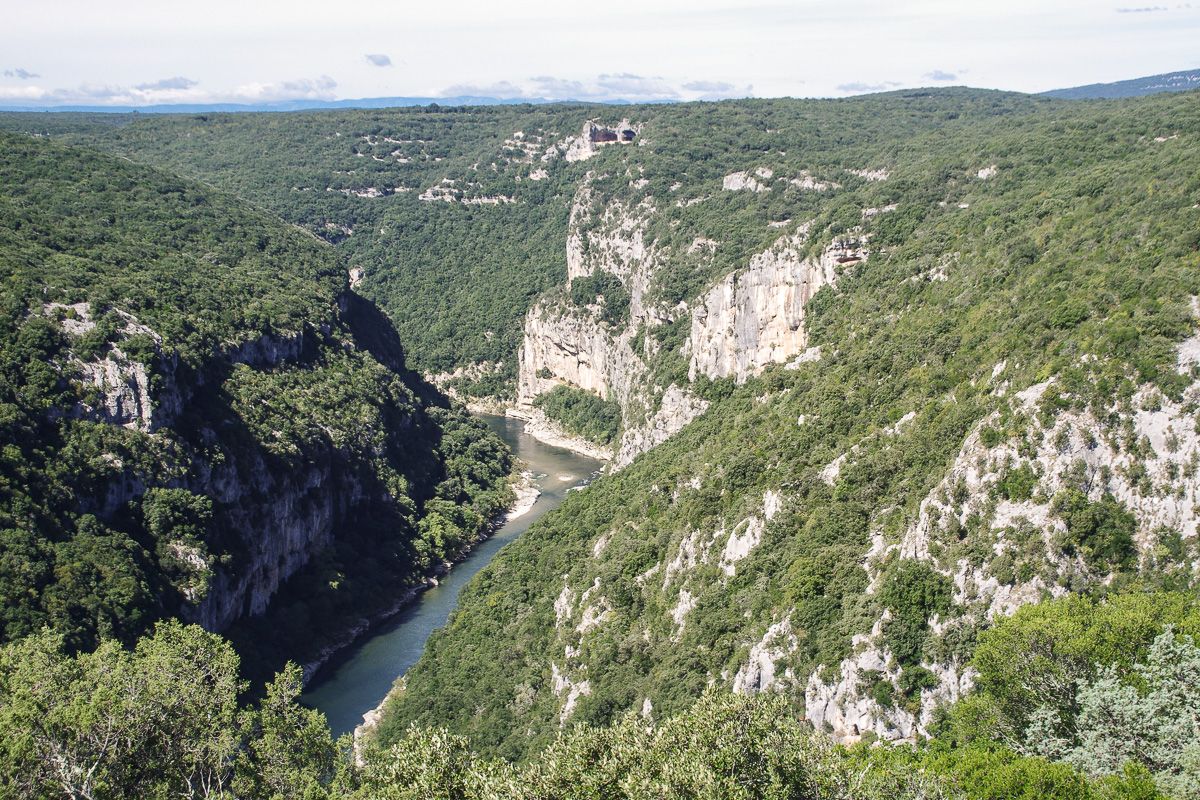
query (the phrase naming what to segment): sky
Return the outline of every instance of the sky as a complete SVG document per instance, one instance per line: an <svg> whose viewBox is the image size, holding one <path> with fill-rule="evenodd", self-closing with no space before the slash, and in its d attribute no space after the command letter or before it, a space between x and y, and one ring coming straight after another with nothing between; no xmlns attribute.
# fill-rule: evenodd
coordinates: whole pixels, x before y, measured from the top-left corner
<svg viewBox="0 0 1200 800"><path fill-rule="evenodd" d="M262 103L298 99L477 96L593 100L683 100L754 96L832 97L916 86L961 85L1033 92L1200 67L1200 0L834 0L749 0L605 0L598 2L495 0L354 0L350 2L280 0L0 0L0 105L126 105L225 102Z"/></svg>

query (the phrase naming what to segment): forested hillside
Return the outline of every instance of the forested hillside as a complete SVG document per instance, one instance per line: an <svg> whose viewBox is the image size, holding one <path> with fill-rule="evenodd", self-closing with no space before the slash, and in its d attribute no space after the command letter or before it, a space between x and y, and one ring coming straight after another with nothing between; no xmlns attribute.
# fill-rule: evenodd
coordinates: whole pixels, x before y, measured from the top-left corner
<svg viewBox="0 0 1200 800"><path fill-rule="evenodd" d="M125 117L115 124L112 115L0 114L0 128L51 134L154 164L231 191L337 245L359 291L379 303L394 320L414 367L430 374L483 364L465 383L484 395L512 390L523 315L535 297L566 278L562 245L573 183L584 171L558 158L542 161L546 151L576 135L588 112L585 106L527 107L422 108L277 114L222 114Z"/></svg>
<svg viewBox="0 0 1200 800"><path fill-rule="evenodd" d="M887 94L835 101L749 101L609 109L582 107L405 110L111 120L60 115L0 115L0 125L119 153L231 190L305 230L264 221L267 242L241 228L215 243L173 246L236 289L178 317L157 294L188 285L165 253L84 270L58 255L98 257L92 229L151 223L87 211L24 272L10 339L40 356L11 359L17 440L12 484L90 470L128 470L153 446L181 453L180 478L128 481L136 489L105 514L42 499L86 491L56 478L23 490L8 523L31 543L4 563L70 564L94 520L188 616L193 590L246 556L216 534L197 534L180 521L219 521L189 481L220 488L197 463L326 464L329 442L355 465L354 498L387 497L398 526L359 525L287 584L265 624L297 637L343 613L338 600L350 564L432 564L469 539L504 496L505 455L381 354L364 332L388 328L344 289L338 261L363 292L381 301L424 371L458 373L453 387L521 404L522 413L614 451L614 467L503 550L465 590L451 620L394 693L360 766L290 703L288 675L268 694L287 723L249 714L210 755L236 795L422 797L1194 797L1200 795L1196 573L1200 524L1200 106L1194 93L1086 103L962 89ZM19 640L0 658L0 693L11 720L52 719L57 699L6 689L44 669L56 674L110 675L105 660L142 656L68 654L98 633L135 635L168 609L72 628L51 599L70 569L13 602L30 633L44 617L72 637L64 649L51 635ZM177 412L103 425L95 417L125 413L69 371L87 376L146 365L146 381L185 380ZM233 200L185 182L153 224L190 237L181 222ZM89 173L91 165L168 181L163 175L99 155L69 173L118 193L71 193L65 178L35 196L118 197L123 182ZM6 136L20 163L69 161L80 152ZM118 452L85 448L73 430L104 432L139 443ZM29 234L51 225L12 225L13 253L43 252ZM257 311L254 334L219 312L227 302ZM116 776L113 784L157 792L161 775ZM237 289L249 276L293 283L275 293ZM4 182L14 208L34 207L14 186L38 186L32 175ZM302 751L284 767L270 743L293 736ZM300 324L297 353L263 360L251 339L282 353ZM285 237L298 254L273 263L271 243ZM155 263L152 293L127 272ZM239 627L242 655L267 628Z"/></svg>
<svg viewBox="0 0 1200 800"><path fill-rule="evenodd" d="M357 289L380 304L394 320L416 369L432 374L461 372L451 385L472 395L512 397L524 316L539 295L566 280L568 216L581 179L615 161L617 148L589 147L586 120L595 118L612 127L627 115L641 132L630 143L660 184L643 192L661 195L676 179L690 185L725 174L730 165L785 147L811 169L859 154L868 159L925 131L961 131L980 120L1051 112L1052 103L1012 93L947 90L836 101L766 100L623 108L618 112L585 105L409 108L274 114L133 115L0 114L0 128L62 137L158 165L229 190L338 245L347 264L362 280ZM785 215L817 207L813 194L794 184L786 194L739 193L685 213L718 218L731 239L717 255L717 266L734 263L766 239L771 229L744 225L747 213ZM699 288L710 274L682 276L666 292L681 295Z"/></svg>
<svg viewBox="0 0 1200 800"><path fill-rule="evenodd" d="M935 98L877 98L879 117L930 116L940 121L927 133L884 139L848 131L846 144L807 147L802 131L755 116L744 128L706 124L708 156L668 160L680 128L642 126L646 147L607 151L589 163L594 173L576 203L570 234L583 250L575 276L611 273L632 300L630 315L606 321L606 298L580 306L568 295L547 299L525 341L536 343L536 388L584 383L594 375L563 355L598 340L647 387L675 385L709 405L690 426L567 502L501 555L469 588L451 625L434 639L391 707L383 738L394 741L409 721L447 725L488 751L519 758L536 752L571 721L606 724L628 711L677 714L712 684L746 692L779 692L816 725L847 741L932 736L941 712L971 690L976 641L992 622L1023 604L1066 594L1104 595L1126 586L1189 588L1194 585L1198 445L1197 296L1200 292L1200 120L1193 95L1080 106L950 92ZM708 286L744 287L780 263L827 271L805 305L789 355L741 359L753 335L729 344L730 360L706 361L709 321L722 307ZM1045 730L1016 726L1009 745L1032 749ZM722 145L713 131L749 146Z"/></svg>
<svg viewBox="0 0 1200 800"><path fill-rule="evenodd" d="M0 501L0 593L6 642L51 627L73 648L92 648L102 637L132 642L162 616L179 616L245 639L245 654L282 665L281 652L308 658L355 619L379 612L482 533L508 499L509 456L501 443L404 368L401 349L379 311L346 290L346 274L328 245L229 196L116 157L5 134L0 139L0 272L3 276L0 401L3 449Z"/></svg>

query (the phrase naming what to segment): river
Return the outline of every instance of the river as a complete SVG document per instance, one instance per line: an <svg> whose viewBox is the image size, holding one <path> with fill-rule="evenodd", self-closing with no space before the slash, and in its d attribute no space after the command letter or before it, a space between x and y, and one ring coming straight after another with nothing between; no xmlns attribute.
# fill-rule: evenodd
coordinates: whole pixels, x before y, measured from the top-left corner
<svg viewBox="0 0 1200 800"><path fill-rule="evenodd" d="M379 705L397 678L403 675L419 658L430 634L445 624L464 585L487 564L504 545L516 539L541 516L559 505L569 490L589 480L603 463L566 450L546 445L523 432L524 421L499 416L479 415L509 446L523 463L522 469L531 471L541 493L530 511L504 524L493 536L483 542L441 579L439 584L423 593L415 602L352 646L319 672L301 699L304 704L324 712L335 737L353 730L367 712Z"/></svg>

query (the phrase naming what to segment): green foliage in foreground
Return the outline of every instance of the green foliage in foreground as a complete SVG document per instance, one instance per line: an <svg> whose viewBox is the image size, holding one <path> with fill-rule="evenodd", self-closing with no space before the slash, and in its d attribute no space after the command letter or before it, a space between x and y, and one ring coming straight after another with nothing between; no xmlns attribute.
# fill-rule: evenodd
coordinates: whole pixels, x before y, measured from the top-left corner
<svg viewBox="0 0 1200 800"><path fill-rule="evenodd" d="M603 400L594 394L569 386L561 385L540 396L534 402L534 406L543 410L548 417L557 422L568 432L602 445L609 445L618 439L621 421L621 411L618 402Z"/></svg>
<svg viewBox="0 0 1200 800"><path fill-rule="evenodd" d="M0 798L142 798L323 797L342 759L330 738L323 716L294 705L301 688L298 668L292 667L277 677L256 709L239 709L238 658L228 643L198 627L165 622L131 652L110 639L93 652L72 657L63 655L61 638L47 632L25 638L0 650Z"/></svg>
<svg viewBox="0 0 1200 800"><path fill-rule="evenodd" d="M1193 638L1200 632L1200 603L1192 593L1138 592L1114 595L1101 602L1073 596L1026 607L982 635L971 663L978 671L974 693L950 709L943 735L959 743L991 742L1025 754L1073 765L1089 776L1114 775L1131 765L1151 775L1164 793L1183 798L1200 797L1200 731L1196 725L1196 712L1200 705L1200 649Z"/></svg>
<svg viewBox="0 0 1200 800"><path fill-rule="evenodd" d="M0 798L118 800L124 798L160 798L352 800L599 800L689 798L709 800L914 800L1028 798L1100 800L1158 796L1140 772L1092 783L1069 767L992 748L844 749L812 730L776 695L743 696L712 689L680 715L660 722L630 713L608 728L571 727L528 762L519 766L475 755L466 739L442 731L411 728L387 749L368 743L355 760L348 737L334 743L320 713L298 707L299 671L294 665L275 678L256 707L239 708L238 657L224 640L197 627L164 622L130 652L110 640L90 654L64 655L60 638L46 632L0 648Z"/></svg>

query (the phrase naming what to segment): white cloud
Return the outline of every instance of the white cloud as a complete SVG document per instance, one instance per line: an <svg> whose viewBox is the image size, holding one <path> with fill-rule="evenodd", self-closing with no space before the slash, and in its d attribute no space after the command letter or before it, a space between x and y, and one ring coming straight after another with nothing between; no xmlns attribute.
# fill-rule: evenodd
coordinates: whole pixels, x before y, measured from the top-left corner
<svg viewBox="0 0 1200 800"><path fill-rule="evenodd" d="M679 95L678 91L671 86L661 77L649 77L628 73L598 75L596 82L601 91L610 95L614 98L635 100L652 99L676 99Z"/></svg>
<svg viewBox="0 0 1200 800"><path fill-rule="evenodd" d="M925 73L923 77L928 80L937 81L954 81L958 79L958 74L939 69L935 69L927 73Z"/></svg>
<svg viewBox="0 0 1200 800"><path fill-rule="evenodd" d="M0 28L0 81L8 85L33 84L50 94L87 82L116 87L138 87L157 77L184 75L203 84L181 90L191 102L217 102L235 96L297 93L284 85L296 76L338 75L336 88L306 87L299 94L327 92L341 97L434 96L444 87L510 83L501 90L520 97L661 99L736 96L752 85L755 96L838 96L867 87L890 88L885 79L911 86L931 83L929 60L973 85L1028 92L1195 68L1200 34L1199 0L1133 0L1118 7L1089 0L1009 0L1005 3L965 3L960 0L916 0L910 3L858 0L759 0L749 3L709 0L609 0L602 6L546 0L499 3L476 0L424 3L359 0L352 14L332 14L320 0L207 0L203 3L164 3L160 0L119 0L120 14L96 0L54 0L55 14L45 14L45 3L6 3ZM851 34L853 58L831 57ZM394 66L377 67L366 56L387 56ZM20 76L17 65L29 76L50 70L52 80Z"/></svg>
<svg viewBox="0 0 1200 800"><path fill-rule="evenodd" d="M717 81L692 81L682 84L682 88L689 91L704 92L725 92L733 90L735 88L733 84L727 82Z"/></svg>
<svg viewBox="0 0 1200 800"><path fill-rule="evenodd" d="M376 53L365 54L365 60L370 64L377 67L388 67L392 66L392 62L390 56L386 54Z"/></svg>
<svg viewBox="0 0 1200 800"><path fill-rule="evenodd" d="M229 99L245 102L273 102L302 99L313 100L336 100L335 90L338 84L335 80L327 75L323 75L316 78L306 78L290 80L274 83L255 83L245 84L234 89Z"/></svg>
<svg viewBox="0 0 1200 800"><path fill-rule="evenodd" d="M887 91L902 86L900 82L892 81L888 81L877 83L866 83L860 81L840 84L836 87L840 92L856 94L871 93Z"/></svg>
<svg viewBox="0 0 1200 800"><path fill-rule="evenodd" d="M706 100L752 96L752 85L738 85L722 81L685 81L677 85L661 77L639 75L631 73L606 73L587 80L572 79L541 75L522 81L503 80L487 84L465 83L454 84L438 91L438 97L487 97L511 100L574 100L598 102L625 100L637 102L648 101L701 99Z"/></svg>
<svg viewBox="0 0 1200 800"><path fill-rule="evenodd" d="M488 97L504 99L518 99L529 96L524 89L509 81L501 81L482 85L474 84L457 84L446 88L440 91L439 95L443 97Z"/></svg>
<svg viewBox="0 0 1200 800"><path fill-rule="evenodd" d="M45 90L36 86L0 86L0 100L36 102L45 100L47 94Z"/></svg>
<svg viewBox="0 0 1200 800"><path fill-rule="evenodd" d="M5 69L3 72L3 76L23 80L29 80L41 77L40 75L19 67L9 69Z"/></svg>
<svg viewBox="0 0 1200 800"><path fill-rule="evenodd" d="M326 75L315 78L307 78L262 84L247 84L226 92L214 93L197 89L199 82L186 77L178 76L137 84L131 87L99 83L84 83L74 87L49 89L40 86L0 87L0 100L19 101L48 106L60 105L134 106L176 103L219 103L223 102L262 103L299 99L331 100L336 98L337 81Z"/></svg>
<svg viewBox="0 0 1200 800"><path fill-rule="evenodd" d="M184 90L191 88L199 84L197 81L181 76L162 79L154 82L138 84L133 89L145 91Z"/></svg>

